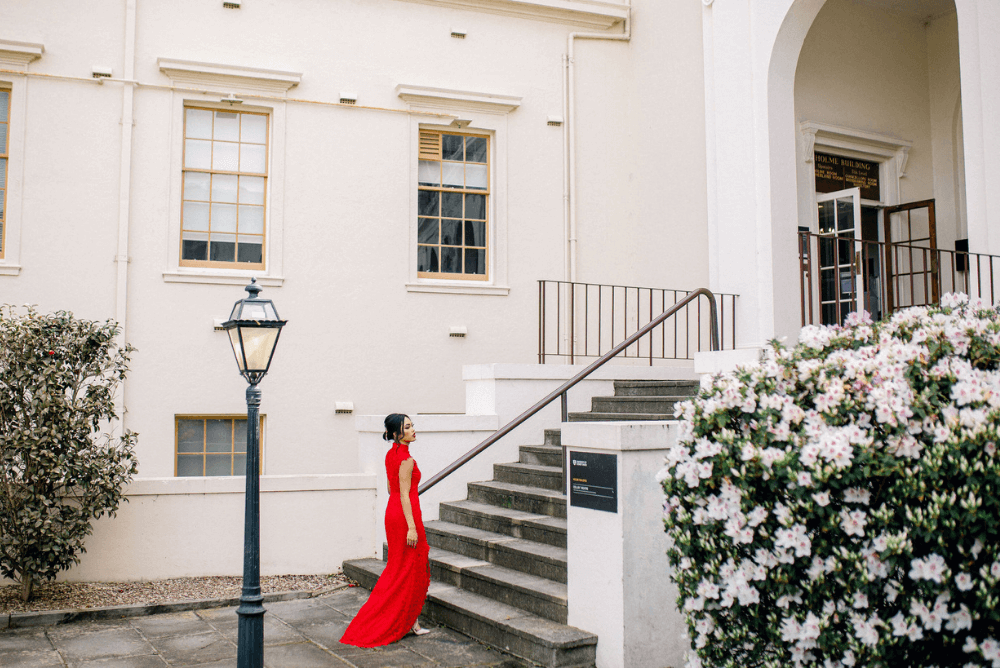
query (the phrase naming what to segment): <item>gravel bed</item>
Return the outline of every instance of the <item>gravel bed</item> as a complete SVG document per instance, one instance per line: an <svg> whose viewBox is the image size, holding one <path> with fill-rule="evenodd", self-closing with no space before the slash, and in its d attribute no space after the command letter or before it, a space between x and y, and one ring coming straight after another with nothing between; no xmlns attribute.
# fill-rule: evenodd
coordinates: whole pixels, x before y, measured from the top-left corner
<svg viewBox="0 0 1000 668"><path fill-rule="evenodd" d="M17 584L0 586L0 613L92 608L122 605L140 605L179 602L177 601L239 597L243 578L235 576L180 578L156 581L111 583L101 582L56 582L36 586L32 600L24 604L20 599L21 589ZM264 576L260 577L262 593L302 590L315 591L350 582L340 573L335 574Z"/></svg>

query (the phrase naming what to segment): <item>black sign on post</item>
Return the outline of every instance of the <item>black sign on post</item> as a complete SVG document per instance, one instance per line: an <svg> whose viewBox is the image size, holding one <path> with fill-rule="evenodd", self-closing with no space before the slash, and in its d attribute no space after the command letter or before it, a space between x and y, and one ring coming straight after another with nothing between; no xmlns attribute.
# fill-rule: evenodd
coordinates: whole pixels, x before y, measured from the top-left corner
<svg viewBox="0 0 1000 668"><path fill-rule="evenodd" d="M570 489L570 505L573 506L617 513L617 455L611 454L569 451Z"/></svg>

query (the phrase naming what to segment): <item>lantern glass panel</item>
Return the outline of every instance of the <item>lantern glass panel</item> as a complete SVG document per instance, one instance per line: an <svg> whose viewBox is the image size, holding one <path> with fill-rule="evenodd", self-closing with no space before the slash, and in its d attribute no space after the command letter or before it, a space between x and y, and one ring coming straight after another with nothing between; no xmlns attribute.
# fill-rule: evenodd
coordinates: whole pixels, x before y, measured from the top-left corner
<svg viewBox="0 0 1000 668"><path fill-rule="evenodd" d="M239 328L233 328L228 330L228 332L237 361L239 369L241 372L245 370L243 357L239 337Z"/></svg>
<svg viewBox="0 0 1000 668"><path fill-rule="evenodd" d="M266 371L280 330L275 327L256 328L252 327L241 327L244 352L248 371Z"/></svg>

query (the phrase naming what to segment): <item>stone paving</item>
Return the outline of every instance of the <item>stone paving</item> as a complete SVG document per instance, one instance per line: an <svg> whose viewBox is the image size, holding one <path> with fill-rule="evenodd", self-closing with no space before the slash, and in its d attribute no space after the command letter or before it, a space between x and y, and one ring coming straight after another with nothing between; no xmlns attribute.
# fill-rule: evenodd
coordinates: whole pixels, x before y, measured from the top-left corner
<svg viewBox="0 0 1000 668"><path fill-rule="evenodd" d="M0 630L0 666L23 668L162 668L166 666L197 666L203 668L227 668L236 666L237 617L233 606L114 620L76 622L55 626ZM264 628L264 664L269 668L394 668L407 666L465 668L527 668L529 664L484 646L459 633L443 627L431 627L431 632L420 637L409 635L396 643L382 648L366 649L340 644L339 639L355 613L367 598L368 592L361 588L348 588L323 597L266 604Z"/></svg>

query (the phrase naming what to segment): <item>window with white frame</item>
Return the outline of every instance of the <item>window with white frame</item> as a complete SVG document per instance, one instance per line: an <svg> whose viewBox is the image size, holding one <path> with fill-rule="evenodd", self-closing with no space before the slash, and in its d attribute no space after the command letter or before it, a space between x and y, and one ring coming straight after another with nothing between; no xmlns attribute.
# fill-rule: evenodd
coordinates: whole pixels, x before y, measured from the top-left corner
<svg viewBox="0 0 1000 668"><path fill-rule="evenodd" d="M7 177L9 158L9 141L10 107L11 91L0 87L0 258L4 258L5 246Z"/></svg>
<svg viewBox="0 0 1000 668"><path fill-rule="evenodd" d="M265 260L265 232L268 167L268 113L200 108L184 107L184 130L180 265L191 267L237 268L263 269Z"/></svg>
<svg viewBox="0 0 1000 668"><path fill-rule="evenodd" d="M175 476L186 477L246 475L246 456L247 420L245 416L177 416L175 428ZM261 415L259 433L263 436L264 419Z"/></svg>
<svg viewBox="0 0 1000 668"><path fill-rule="evenodd" d="M485 135L434 131L421 129L419 133L417 263L418 277L489 281L490 195L490 137Z"/></svg>

